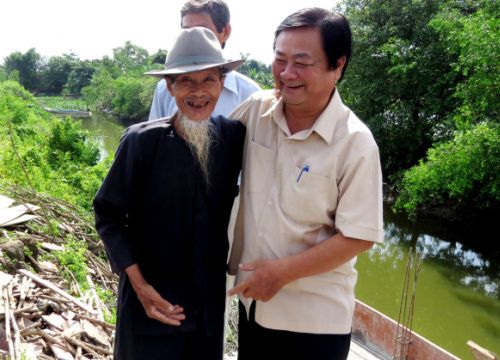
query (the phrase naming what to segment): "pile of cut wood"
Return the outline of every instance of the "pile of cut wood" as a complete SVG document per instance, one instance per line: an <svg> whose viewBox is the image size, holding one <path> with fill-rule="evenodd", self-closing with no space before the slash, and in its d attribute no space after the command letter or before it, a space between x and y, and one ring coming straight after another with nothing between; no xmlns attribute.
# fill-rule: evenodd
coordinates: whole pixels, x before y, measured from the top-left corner
<svg viewBox="0 0 500 360"><path fill-rule="evenodd" d="M112 359L114 325L105 321L112 318L111 311L98 295L104 290L109 292L112 298L116 297L117 276L111 272L109 265L102 255L103 251L102 247L96 238L92 223L79 217L68 204L55 199L35 197L31 194L18 193L16 197L17 201L36 216L28 217L28 223L21 222L0 227L0 264L2 268L0 274L0 360L6 355L12 360L25 359ZM71 274L51 254L65 250L65 239L69 233L74 240L87 242L88 248L85 254L87 269L85 290L74 277L70 279L62 273ZM50 226L57 227L52 236L39 229ZM33 205L24 206L28 199ZM3 212L11 214L11 210Z"/></svg>

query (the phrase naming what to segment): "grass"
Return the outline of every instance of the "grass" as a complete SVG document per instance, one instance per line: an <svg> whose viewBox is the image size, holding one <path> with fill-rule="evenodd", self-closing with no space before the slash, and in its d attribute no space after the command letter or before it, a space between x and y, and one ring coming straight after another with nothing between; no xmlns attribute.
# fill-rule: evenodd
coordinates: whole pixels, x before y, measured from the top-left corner
<svg viewBox="0 0 500 360"><path fill-rule="evenodd" d="M54 109L77 110L87 111L88 107L86 101L80 98L69 98L62 96L41 96L37 98L42 106L47 107Z"/></svg>

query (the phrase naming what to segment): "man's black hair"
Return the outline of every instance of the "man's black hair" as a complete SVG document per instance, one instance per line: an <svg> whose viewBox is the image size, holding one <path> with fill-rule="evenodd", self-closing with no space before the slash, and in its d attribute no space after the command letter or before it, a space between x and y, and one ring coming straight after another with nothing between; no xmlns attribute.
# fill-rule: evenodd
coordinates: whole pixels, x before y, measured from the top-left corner
<svg viewBox="0 0 500 360"><path fill-rule="evenodd" d="M350 26L348 21L342 14L329 11L325 9L314 7L316 8L306 8L298 11L286 17L280 24L276 30L273 47L275 49L277 38L282 31L293 28L308 27L314 27L319 29L321 34L323 50L327 57L329 68L336 69L338 60L343 56L347 57L339 82L343 77L351 55L352 37Z"/></svg>

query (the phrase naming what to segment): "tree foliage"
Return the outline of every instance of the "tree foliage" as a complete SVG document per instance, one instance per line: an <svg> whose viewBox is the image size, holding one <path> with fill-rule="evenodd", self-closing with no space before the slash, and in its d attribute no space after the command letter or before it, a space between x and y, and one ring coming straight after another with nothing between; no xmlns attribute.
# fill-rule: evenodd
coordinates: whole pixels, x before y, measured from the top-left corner
<svg viewBox="0 0 500 360"><path fill-rule="evenodd" d="M459 212L490 208L496 206L500 201L500 137L500 125L496 124L481 123L463 133L458 133L452 141L443 143L429 150L426 159L405 173L402 184L402 190L395 205L396 209L415 216L418 210L427 210L437 207L454 209Z"/></svg>
<svg viewBox="0 0 500 360"><path fill-rule="evenodd" d="M40 87L40 82L39 71L42 61L41 55L37 53L35 49L33 48L23 54L20 52L15 52L9 55L5 58L4 65L5 70L8 75L14 72L18 72L18 82L29 91L39 91Z"/></svg>
<svg viewBox="0 0 500 360"><path fill-rule="evenodd" d="M443 121L456 104L451 94L456 77L449 64L454 62L454 57L446 52L446 48L439 40L439 36L429 23L439 10L439 2L432 0L345 0L340 7L350 21L353 34L353 55L344 80L340 86L345 102L368 124L379 144L384 172L387 177L415 164L422 157L434 141L451 136L450 124Z"/></svg>
<svg viewBox="0 0 500 360"><path fill-rule="evenodd" d="M83 61L78 63L77 63L69 74L68 77L64 92L71 94L80 94L82 89L90 84L93 75L96 69L89 63L91 62Z"/></svg>
<svg viewBox="0 0 500 360"><path fill-rule="evenodd" d="M498 201L498 183L494 175L498 170L498 152L493 148L499 144L493 140L498 136L499 76L500 35L498 31L499 3L492 0L345 0L339 7L349 18L353 32L353 56L341 88L344 99L372 130L380 148L384 174L400 193L396 208L414 215L418 210L449 207L460 211L467 209L495 208Z"/></svg>
<svg viewBox="0 0 500 360"><path fill-rule="evenodd" d="M73 69L77 61L73 55L56 56L52 57L41 67L40 72L41 83L40 86L42 92L53 95L61 94L62 91L68 80L69 75Z"/></svg>
<svg viewBox="0 0 500 360"><path fill-rule="evenodd" d="M439 33L441 41L446 45L447 50L454 55L455 62L451 64L460 80L454 90L454 97L459 106L452 114L458 128L465 129L472 125L486 120L490 121L499 122L500 92L500 33L499 28L500 2L492 0L482 0L457 4L453 2L446 4L438 15L432 20L431 25Z"/></svg>
<svg viewBox="0 0 500 360"><path fill-rule="evenodd" d="M148 52L143 48L139 46L133 44L128 40L124 45L124 46L113 49L113 58L116 65L122 73L129 72L144 72L149 64L150 61Z"/></svg>
<svg viewBox="0 0 500 360"><path fill-rule="evenodd" d="M241 54L241 56L245 61L238 69L239 72L246 75L256 82L264 89L269 89L274 87L274 80L271 69L271 66L258 61L257 60L249 59L248 54Z"/></svg>

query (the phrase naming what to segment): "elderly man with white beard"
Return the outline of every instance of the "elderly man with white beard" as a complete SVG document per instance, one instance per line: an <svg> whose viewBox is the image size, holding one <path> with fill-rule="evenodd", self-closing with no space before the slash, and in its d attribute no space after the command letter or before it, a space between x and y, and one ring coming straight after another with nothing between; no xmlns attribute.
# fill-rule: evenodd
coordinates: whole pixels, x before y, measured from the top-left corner
<svg viewBox="0 0 500 360"><path fill-rule="evenodd" d="M197 27L182 30L167 58L165 69L145 73L166 79L169 92L175 98L178 110L173 116L135 125L127 129L117 150L114 162L94 200L96 227L102 239L113 270L120 274L118 297L116 338L114 355L116 359L222 359L226 276L228 247L227 228L233 201L238 192L237 180L241 166L245 129L239 122L229 120L221 116L211 116L223 87L224 75L241 64L242 60L228 61L223 58L220 45L215 35L208 29Z"/></svg>

